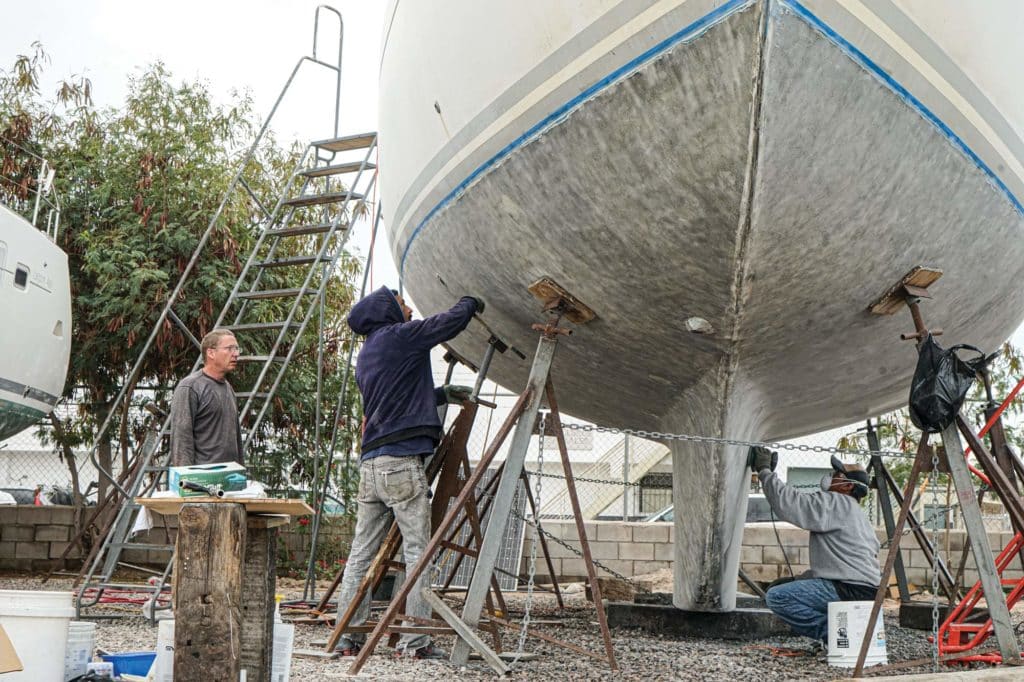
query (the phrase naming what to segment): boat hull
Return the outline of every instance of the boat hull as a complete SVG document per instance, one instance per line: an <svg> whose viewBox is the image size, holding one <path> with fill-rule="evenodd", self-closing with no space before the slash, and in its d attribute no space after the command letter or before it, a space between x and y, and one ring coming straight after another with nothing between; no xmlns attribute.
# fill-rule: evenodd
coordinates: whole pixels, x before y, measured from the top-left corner
<svg viewBox="0 0 1024 682"><path fill-rule="evenodd" d="M0 317L4 328L0 338L0 440L6 439L38 421L52 410L62 394L70 357L71 307L67 256L43 233L9 209L0 205Z"/></svg>
<svg viewBox="0 0 1024 682"><path fill-rule="evenodd" d="M942 59L922 64L890 33L902 27L904 39L924 30L907 14L882 19L883 31L845 2L714 2L582 3L593 15L565 25L527 4L518 20L503 16L512 55L500 63L472 58L480 36L443 40L426 28L448 33L403 3L389 13L391 29L382 62L382 174L384 207L396 207L387 226L406 289L425 313L444 308L462 291L486 298L488 324L519 349L530 349L540 304L526 290L538 278L551 277L598 313L562 344L551 374L564 410L578 417L617 426L748 439L793 437L877 414L904 402L915 359L913 346L897 340L910 326L909 316L875 317L867 305L916 264L943 269L924 314L951 339L991 348L1008 336L1024 314L1022 243L1020 141L994 104L965 85L953 93L927 79ZM733 608L748 476L743 449L673 443L677 538L675 603L682 608L716 610ZM426 21L420 32L457 55L439 77L408 60L417 50L411 25ZM490 375L509 387L522 386L530 364L508 353L494 361ZM453 345L469 358L481 354L486 333L471 326ZM435 107L411 107L408 101L433 93ZM687 321L705 320L711 333L692 333ZM522 54L524 42L536 50L533 64Z"/></svg>

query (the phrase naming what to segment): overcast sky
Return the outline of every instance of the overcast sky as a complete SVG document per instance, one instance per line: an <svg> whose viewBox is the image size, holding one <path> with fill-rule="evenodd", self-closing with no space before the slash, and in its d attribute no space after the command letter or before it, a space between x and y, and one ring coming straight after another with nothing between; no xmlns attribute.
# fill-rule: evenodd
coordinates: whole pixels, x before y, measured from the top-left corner
<svg viewBox="0 0 1024 682"><path fill-rule="evenodd" d="M233 89L250 91L260 120L266 116L299 58L311 54L315 11L319 3L313 0L177 0L173 2L144 2L124 0L38 0L34 2L6 3L0 23L0 67L9 70L17 54L30 54L33 41L41 42L51 61L44 74L43 93L50 98L59 80L82 74L92 81L94 101L98 106L119 106L127 91L128 77L158 60L163 62L177 80L206 80L215 99L226 103ZM377 83L379 49L385 5L384 0L332 0L329 4L341 13L345 23L340 134L377 130ZM274 128L281 139L317 140L333 135L333 73L328 69L306 63L298 74L290 94L275 117ZM338 22L335 14L321 9L317 57L335 64L338 50ZM375 248L374 269L375 284L398 280L386 241ZM367 251L369 226L364 224L354 235L351 245L364 256Z"/></svg>

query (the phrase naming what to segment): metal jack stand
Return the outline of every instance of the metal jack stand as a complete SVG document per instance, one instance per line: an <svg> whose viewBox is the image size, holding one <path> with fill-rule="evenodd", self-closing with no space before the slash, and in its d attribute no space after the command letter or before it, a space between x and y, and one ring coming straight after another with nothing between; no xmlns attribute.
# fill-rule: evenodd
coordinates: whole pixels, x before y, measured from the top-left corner
<svg viewBox="0 0 1024 682"><path fill-rule="evenodd" d="M1006 601L987 536L955 421L941 432L950 470L974 555L1002 658L1005 663L1020 664L1021 660ZM875 314L892 314L906 305L910 310L915 326L915 333L900 335L903 340L915 339L920 344L929 334L938 335L940 330L929 331L922 318L919 307L920 299L930 297L926 288L941 276L941 271L927 268L915 267L868 309ZM873 638L875 625L887 590L888 580L899 552L899 544L890 547L853 675L856 679L862 676L867 653ZM909 514L913 490L922 471L930 468L932 463L927 446L928 434L924 433L921 439L906 486L902 503L893 536L900 537Z"/></svg>
<svg viewBox="0 0 1024 682"><path fill-rule="evenodd" d="M527 386L459 494L454 505L447 513L428 544L420 560L409 572L401 589L377 624L348 673L357 675L369 658L389 624L398 617L398 604L406 597L437 551L442 547L463 506L477 488L514 425L515 433L503 466L490 511L489 521L479 548L475 569L466 597L461 619L429 590L426 596L448 625L460 635L452 654L452 662L459 666L466 662L471 648L476 649L496 672L505 675L509 667L474 634L492 577L505 524L511 512L512 496L519 480L541 402L546 391L551 409L569 489L574 492L568 458L557 414L557 407L548 377L559 336L568 335L571 331L557 326L563 317L580 325L595 317L592 311L551 280L542 279L530 287L531 292L545 301L545 310L554 316L548 324L532 326L541 334ZM577 501L573 494L576 519L609 663L613 670L618 670L602 605L601 594L590 556ZM530 632L548 641L590 655L594 654L539 633ZM507 627L515 626L492 615L491 621Z"/></svg>

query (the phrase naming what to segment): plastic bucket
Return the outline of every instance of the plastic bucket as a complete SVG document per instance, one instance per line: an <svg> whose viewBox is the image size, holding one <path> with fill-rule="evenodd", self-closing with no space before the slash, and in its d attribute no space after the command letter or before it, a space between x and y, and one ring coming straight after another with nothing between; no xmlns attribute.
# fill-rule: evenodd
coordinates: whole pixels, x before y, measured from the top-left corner
<svg viewBox="0 0 1024 682"><path fill-rule="evenodd" d="M45 680L63 680L68 631L68 625L75 615L72 593L11 590L0 590L0 623L8 635L24 667L23 671L3 674L3 682L37 682Z"/></svg>
<svg viewBox="0 0 1024 682"><path fill-rule="evenodd" d="M174 620L164 620L159 622L156 649L156 657L153 668L153 682L173 682L174 650Z"/></svg>
<svg viewBox="0 0 1024 682"><path fill-rule="evenodd" d="M273 630L272 669L270 678L271 682L289 682L290 669L294 639L294 624L275 623Z"/></svg>
<svg viewBox="0 0 1024 682"><path fill-rule="evenodd" d="M84 674L88 671L88 665L92 660L95 645L96 623L85 621L72 621L69 625L68 630L67 643L65 655L64 680L68 680Z"/></svg>
<svg viewBox="0 0 1024 682"><path fill-rule="evenodd" d="M832 666L849 668L855 666L867 628L868 622L873 605L872 601L841 601L828 603L828 650L827 663ZM878 615L874 632L865 661L866 666L884 664L888 663L883 621L881 611Z"/></svg>
<svg viewBox="0 0 1024 682"><path fill-rule="evenodd" d="M144 677L148 675L149 671L153 664L156 656L155 651L141 651L137 652L128 652L116 654L107 654L100 656L104 661L112 663L115 677L124 674L130 674Z"/></svg>

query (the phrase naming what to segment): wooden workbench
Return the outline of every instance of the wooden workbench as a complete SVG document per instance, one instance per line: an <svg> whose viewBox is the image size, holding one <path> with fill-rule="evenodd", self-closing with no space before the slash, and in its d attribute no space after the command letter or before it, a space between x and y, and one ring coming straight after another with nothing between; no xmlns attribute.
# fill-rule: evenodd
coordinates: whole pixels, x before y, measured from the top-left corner
<svg viewBox="0 0 1024 682"><path fill-rule="evenodd" d="M178 516L174 585L175 643L175 679L237 682L241 670L245 669L247 682L269 682L271 677L276 575L277 528L289 522L291 516L309 515L314 511L301 500L193 497L189 498L136 498L138 503L157 513Z"/></svg>

